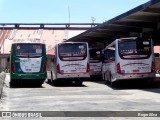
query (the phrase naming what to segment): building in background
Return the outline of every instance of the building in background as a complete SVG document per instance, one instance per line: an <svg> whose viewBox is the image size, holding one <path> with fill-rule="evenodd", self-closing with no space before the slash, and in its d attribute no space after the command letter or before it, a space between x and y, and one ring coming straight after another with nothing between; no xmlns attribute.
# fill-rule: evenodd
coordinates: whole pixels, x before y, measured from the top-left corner
<svg viewBox="0 0 160 120"><path fill-rule="evenodd" d="M54 55L53 49L56 43L60 42L64 42L64 40L66 40L81 33L85 31L86 30L62 30L44 29L6 29L4 30L0 30L0 67L5 66L5 68L9 68L9 57L11 48L11 44L14 43L23 43L21 42L30 43L35 42L39 43L43 43L46 44L46 49L48 57L49 56ZM4 57L5 59L2 58Z"/></svg>
<svg viewBox="0 0 160 120"><path fill-rule="evenodd" d="M154 46L155 60L155 69L157 74L160 74L160 46Z"/></svg>

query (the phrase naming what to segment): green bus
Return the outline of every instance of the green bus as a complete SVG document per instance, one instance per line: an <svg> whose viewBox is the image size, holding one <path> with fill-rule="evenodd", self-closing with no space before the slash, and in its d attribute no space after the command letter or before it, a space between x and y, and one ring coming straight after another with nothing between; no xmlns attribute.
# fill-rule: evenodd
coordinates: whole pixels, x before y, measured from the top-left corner
<svg viewBox="0 0 160 120"><path fill-rule="evenodd" d="M39 43L13 43L11 47L10 62L10 85L13 86L17 84L19 82L32 82L36 83L36 84L41 86L46 79L47 75L46 68L46 48L45 44Z"/></svg>

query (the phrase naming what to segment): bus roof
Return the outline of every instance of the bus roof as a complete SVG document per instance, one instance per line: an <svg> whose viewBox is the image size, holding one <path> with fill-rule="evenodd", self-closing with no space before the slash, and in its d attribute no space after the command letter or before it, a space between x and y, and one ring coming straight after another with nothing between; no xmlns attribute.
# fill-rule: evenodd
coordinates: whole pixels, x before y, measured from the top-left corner
<svg viewBox="0 0 160 120"><path fill-rule="evenodd" d="M111 43L105 47L102 51L103 51L109 48L112 50L114 50L110 47L114 45L116 41L120 40L124 39L122 40L132 39L136 39L138 37L130 37L126 38L122 38L116 39Z"/></svg>
<svg viewBox="0 0 160 120"><path fill-rule="evenodd" d="M14 44L39 44L46 45L43 43L35 43L37 42L33 43L22 43L19 42L15 43L11 43Z"/></svg>
<svg viewBox="0 0 160 120"><path fill-rule="evenodd" d="M62 42L62 44L65 43L63 44L68 43L87 43L88 45L88 42Z"/></svg>
<svg viewBox="0 0 160 120"><path fill-rule="evenodd" d="M72 43L73 44L84 43L88 45L88 43L86 42L62 42L60 43L56 43L56 45L54 46L56 46L60 44L67 44Z"/></svg>

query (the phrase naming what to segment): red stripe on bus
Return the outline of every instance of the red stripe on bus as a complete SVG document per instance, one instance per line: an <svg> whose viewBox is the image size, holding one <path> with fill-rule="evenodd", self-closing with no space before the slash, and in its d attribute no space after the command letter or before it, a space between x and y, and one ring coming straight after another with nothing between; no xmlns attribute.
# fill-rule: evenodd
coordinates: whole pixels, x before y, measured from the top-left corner
<svg viewBox="0 0 160 120"><path fill-rule="evenodd" d="M121 66L125 66L133 64L141 64L148 65L150 64L140 63L130 63L128 64L123 65Z"/></svg>
<svg viewBox="0 0 160 120"><path fill-rule="evenodd" d="M66 64L68 65L61 66L61 67L73 65L84 66L86 65L74 64Z"/></svg>
<svg viewBox="0 0 160 120"><path fill-rule="evenodd" d="M75 73L57 73L60 74L90 74L87 72L77 72Z"/></svg>

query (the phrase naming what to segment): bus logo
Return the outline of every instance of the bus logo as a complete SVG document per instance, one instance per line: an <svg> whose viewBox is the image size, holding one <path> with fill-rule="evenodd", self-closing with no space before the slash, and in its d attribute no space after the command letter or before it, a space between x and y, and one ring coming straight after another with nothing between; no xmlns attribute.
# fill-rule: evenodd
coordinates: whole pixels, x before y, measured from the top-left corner
<svg viewBox="0 0 160 120"><path fill-rule="evenodd" d="M2 112L2 118L7 118L11 117L11 112Z"/></svg>

